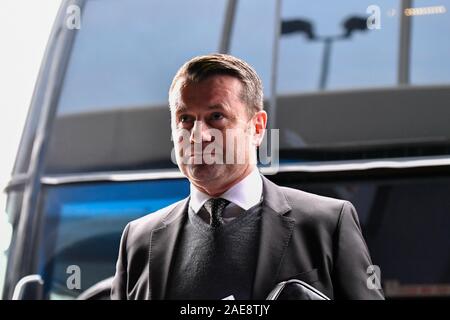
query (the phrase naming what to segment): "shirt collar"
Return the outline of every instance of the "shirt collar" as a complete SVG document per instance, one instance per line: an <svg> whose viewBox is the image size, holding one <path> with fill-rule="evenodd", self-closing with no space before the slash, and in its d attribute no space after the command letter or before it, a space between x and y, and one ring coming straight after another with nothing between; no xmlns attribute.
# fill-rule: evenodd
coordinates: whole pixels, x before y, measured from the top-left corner
<svg viewBox="0 0 450 320"><path fill-rule="evenodd" d="M245 210L247 210L259 203L261 199L263 188L262 178L257 168L255 168L248 176L219 196L231 202ZM211 198L209 195L199 190L191 183L190 186L190 205L194 212L197 213L207 200Z"/></svg>

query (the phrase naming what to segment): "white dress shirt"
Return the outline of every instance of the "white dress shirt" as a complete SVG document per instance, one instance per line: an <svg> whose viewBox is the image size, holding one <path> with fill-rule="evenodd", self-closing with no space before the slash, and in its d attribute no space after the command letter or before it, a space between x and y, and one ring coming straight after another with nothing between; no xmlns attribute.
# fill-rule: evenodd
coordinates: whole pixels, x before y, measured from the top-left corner
<svg viewBox="0 0 450 320"><path fill-rule="evenodd" d="M236 218L241 213L246 211L259 203L261 200L263 189L263 183L259 172L256 167L250 174L238 183L216 198L222 198L231 202L225 209L222 215L225 224ZM190 186L190 209L194 211L194 213L199 215L204 221L209 222L209 215L203 207L204 203L212 197L198 189L191 183Z"/></svg>

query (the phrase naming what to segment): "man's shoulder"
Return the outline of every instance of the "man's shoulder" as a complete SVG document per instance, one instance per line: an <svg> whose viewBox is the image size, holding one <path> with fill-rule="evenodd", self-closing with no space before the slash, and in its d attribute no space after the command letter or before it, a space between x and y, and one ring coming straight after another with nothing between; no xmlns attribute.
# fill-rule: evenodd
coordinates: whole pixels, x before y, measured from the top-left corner
<svg viewBox="0 0 450 320"><path fill-rule="evenodd" d="M319 220L332 222L333 224L338 221L342 212L344 211L345 205L352 207L351 203L345 200L323 196L300 190L287 187L280 186L281 189L292 209L291 216L295 217L299 217L317 222Z"/></svg>
<svg viewBox="0 0 450 320"><path fill-rule="evenodd" d="M188 200L183 199L172 204L134 220L128 223L129 233L136 234L147 233L159 228L171 221L171 219L177 218L170 215L174 210L181 206Z"/></svg>
<svg viewBox="0 0 450 320"><path fill-rule="evenodd" d="M279 186L282 190L285 195L287 200L291 205L296 206L300 205L301 206L308 205L307 207L317 210L323 209L328 210L337 207L341 208L344 203L349 201L341 199L325 196L320 195L289 187Z"/></svg>

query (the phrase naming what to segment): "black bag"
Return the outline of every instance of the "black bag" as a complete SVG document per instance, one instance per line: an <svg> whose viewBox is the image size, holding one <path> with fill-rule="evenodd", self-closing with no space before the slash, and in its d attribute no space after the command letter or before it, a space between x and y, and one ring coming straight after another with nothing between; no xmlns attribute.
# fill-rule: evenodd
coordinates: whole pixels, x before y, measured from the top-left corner
<svg viewBox="0 0 450 320"><path fill-rule="evenodd" d="M328 297L313 287L306 283L297 279L293 279L284 281L277 284L267 297L266 300L330 300Z"/></svg>

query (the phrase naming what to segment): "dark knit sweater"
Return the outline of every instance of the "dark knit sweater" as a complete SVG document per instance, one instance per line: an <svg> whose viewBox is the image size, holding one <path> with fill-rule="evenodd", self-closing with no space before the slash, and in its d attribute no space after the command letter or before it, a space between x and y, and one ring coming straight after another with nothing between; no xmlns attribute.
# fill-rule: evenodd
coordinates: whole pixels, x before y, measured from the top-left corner
<svg viewBox="0 0 450 320"><path fill-rule="evenodd" d="M169 277L168 289L166 299L222 299L231 295L236 299L251 299L251 294L253 283L258 249L261 211L261 203L254 207L244 211L232 221L221 226L218 230L214 230L190 209L175 254Z"/></svg>

